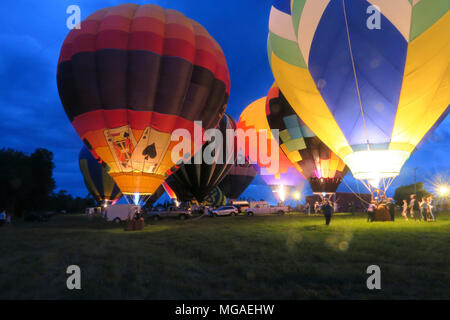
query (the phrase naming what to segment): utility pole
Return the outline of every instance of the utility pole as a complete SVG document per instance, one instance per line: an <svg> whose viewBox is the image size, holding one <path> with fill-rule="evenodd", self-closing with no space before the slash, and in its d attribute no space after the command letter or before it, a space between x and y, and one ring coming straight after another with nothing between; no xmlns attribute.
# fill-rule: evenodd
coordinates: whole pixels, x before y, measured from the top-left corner
<svg viewBox="0 0 450 320"><path fill-rule="evenodd" d="M416 196L417 198L416 181L416 174L417 168L418 167L414 168L414 193Z"/></svg>

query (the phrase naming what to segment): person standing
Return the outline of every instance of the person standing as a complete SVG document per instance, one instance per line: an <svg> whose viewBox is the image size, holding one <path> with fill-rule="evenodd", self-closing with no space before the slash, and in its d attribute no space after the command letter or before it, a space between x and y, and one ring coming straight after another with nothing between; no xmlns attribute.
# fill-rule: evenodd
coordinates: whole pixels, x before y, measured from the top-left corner
<svg viewBox="0 0 450 320"><path fill-rule="evenodd" d="M327 226L329 226L331 219L333 211L333 209L331 205L329 204L328 200L325 200L324 204L322 206L322 210L325 217L326 225Z"/></svg>
<svg viewBox="0 0 450 320"><path fill-rule="evenodd" d="M339 208L338 205L337 201L336 200L333 204L333 209L334 213L337 213Z"/></svg>
<svg viewBox="0 0 450 320"><path fill-rule="evenodd" d="M6 223L6 215L5 211L1 211L3 212L0 212L0 226Z"/></svg>
<svg viewBox="0 0 450 320"><path fill-rule="evenodd" d="M367 222L373 222L374 220L375 213L376 207L375 201L372 201L369 205L369 206L367 210L368 213Z"/></svg>
<svg viewBox="0 0 450 320"><path fill-rule="evenodd" d="M350 211L353 217L355 214L355 205L353 201L351 201L350 204Z"/></svg>
<svg viewBox="0 0 450 320"><path fill-rule="evenodd" d="M420 216L424 221L428 221L428 219L426 215L427 213L427 202L425 197L423 197L422 200L419 205L420 205L420 209L419 207L420 212Z"/></svg>
<svg viewBox="0 0 450 320"><path fill-rule="evenodd" d="M318 214L319 208L319 203L316 201L314 205L314 210L315 214Z"/></svg>
<svg viewBox="0 0 450 320"><path fill-rule="evenodd" d="M308 201L305 206L305 213L308 217L310 215L311 207Z"/></svg>
<svg viewBox="0 0 450 320"><path fill-rule="evenodd" d="M418 216L419 207L417 201L415 197L415 194L411 194L410 197L409 208L410 212L410 216L412 219L413 217L416 222L419 217Z"/></svg>
<svg viewBox="0 0 450 320"><path fill-rule="evenodd" d="M395 221L395 204L393 203L393 199L391 198L386 199L388 200L387 204L391 221Z"/></svg>
<svg viewBox="0 0 450 320"><path fill-rule="evenodd" d="M432 195L431 195L427 198L427 202L428 206L427 206L429 211L429 215L431 219L431 221L436 221L435 215L434 212L434 201Z"/></svg>
<svg viewBox="0 0 450 320"><path fill-rule="evenodd" d="M407 200L403 200L402 213L402 217L403 215L404 219L408 221L407 213L408 211L408 205Z"/></svg>

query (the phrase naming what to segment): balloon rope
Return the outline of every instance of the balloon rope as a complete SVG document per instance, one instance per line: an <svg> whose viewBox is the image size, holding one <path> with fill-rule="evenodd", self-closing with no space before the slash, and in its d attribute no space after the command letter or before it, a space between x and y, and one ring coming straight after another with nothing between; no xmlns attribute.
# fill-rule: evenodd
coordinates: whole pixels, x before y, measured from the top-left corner
<svg viewBox="0 0 450 320"><path fill-rule="evenodd" d="M358 199L367 204L371 204L370 203L366 201L362 198L356 193L354 191L346 182L345 179L342 179L342 180L345 184Z"/></svg>
<svg viewBox="0 0 450 320"><path fill-rule="evenodd" d="M350 52L350 56L351 58L353 71L355 82L360 108L363 122L364 130L369 150L370 150L369 141L368 137L366 124L363 107L362 105L362 101L360 93L358 81L355 64L354 59L351 42L347 17L345 5L345 0L342 0L344 17L345 19L347 38Z"/></svg>

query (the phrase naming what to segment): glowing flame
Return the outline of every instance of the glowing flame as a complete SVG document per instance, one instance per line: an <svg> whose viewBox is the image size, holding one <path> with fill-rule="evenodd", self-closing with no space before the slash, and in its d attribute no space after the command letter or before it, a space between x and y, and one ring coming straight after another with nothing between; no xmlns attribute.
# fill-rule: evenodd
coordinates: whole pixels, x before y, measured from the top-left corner
<svg viewBox="0 0 450 320"><path fill-rule="evenodd" d="M140 198L140 194L138 193L134 193L133 202L136 206L139 205Z"/></svg>
<svg viewBox="0 0 450 320"><path fill-rule="evenodd" d="M376 174L374 177L368 180L368 182L373 188L378 189L380 184L380 180L381 180Z"/></svg>
<svg viewBox="0 0 450 320"><path fill-rule="evenodd" d="M285 201L286 196L284 188L284 185L280 185L278 192L279 197L281 201Z"/></svg>

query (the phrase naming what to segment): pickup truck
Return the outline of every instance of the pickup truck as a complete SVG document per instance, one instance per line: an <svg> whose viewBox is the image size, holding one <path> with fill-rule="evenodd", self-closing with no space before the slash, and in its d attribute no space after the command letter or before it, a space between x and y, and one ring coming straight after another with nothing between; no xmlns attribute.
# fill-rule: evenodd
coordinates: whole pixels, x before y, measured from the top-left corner
<svg viewBox="0 0 450 320"><path fill-rule="evenodd" d="M157 221L164 218L177 218L181 220L183 220L191 217L193 215L192 214L190 209L181 208L173 206L170 207L164 210L154 209L151 210L146 213L147 217L155 221Z"/></svg>
<svg viewBox="0 0 450 320"><path fill-rule="evenodd" d="M245 213L249 216L271 214L284 214L284 213L289 211L289 208L286 206L278 206L262 205L258 205L254 207L250 207L245 209Z"/></svg>

